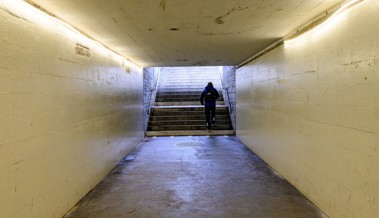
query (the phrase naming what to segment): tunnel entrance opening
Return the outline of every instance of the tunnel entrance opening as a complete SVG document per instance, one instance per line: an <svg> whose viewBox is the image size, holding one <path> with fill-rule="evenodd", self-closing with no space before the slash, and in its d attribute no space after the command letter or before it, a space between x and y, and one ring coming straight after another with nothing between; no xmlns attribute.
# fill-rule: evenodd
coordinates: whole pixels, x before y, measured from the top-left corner
<svg viewBox="0 0 379 218"><path fill-rule="evenodd" d="M234 135L235 117L235 66L208 66L206 67L158 67L144 68L144 104L145 126L145 135L150 136L194 135ZM208 82L212 82L213 86L217 89L220 95L216 102L216 115L217 123L211 131L206 131L204 107L200 103L200 96Z"/></svg>

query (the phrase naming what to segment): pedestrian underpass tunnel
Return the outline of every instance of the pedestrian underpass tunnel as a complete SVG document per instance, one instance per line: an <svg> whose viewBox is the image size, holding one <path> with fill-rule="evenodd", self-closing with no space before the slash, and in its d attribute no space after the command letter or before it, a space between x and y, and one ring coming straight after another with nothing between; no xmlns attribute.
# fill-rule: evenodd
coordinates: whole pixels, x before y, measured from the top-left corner
<svg viewBox="0 0 379 218"><path fill-rule="evenodd" d="M99 205L95 212L85 214L75 209L67 217L233 217L288 217L379 218L379 66L379 0L314 0L262 1L254 0L132 1L18 0L0 0L0 7L0 194L0 218L59 218L65 216L83 198L107 202L106 198L123 199L125 204ZM201 105L195 105L198 86L190 82L199 81L201 90L215 74L221 96L216 114L216 128L208 132L204 128ZM206 78L199 78L191 72L200 69L207 70ZM119 187L107 182L123 181ZM175 80L188 88L175 87ZM114 205L120 209L107 214ZM98 205L91 201L82 200L88 205ZM110 197L120 192L125 190L124 195ZM98 190L102 185L109 192Z"/></svg>

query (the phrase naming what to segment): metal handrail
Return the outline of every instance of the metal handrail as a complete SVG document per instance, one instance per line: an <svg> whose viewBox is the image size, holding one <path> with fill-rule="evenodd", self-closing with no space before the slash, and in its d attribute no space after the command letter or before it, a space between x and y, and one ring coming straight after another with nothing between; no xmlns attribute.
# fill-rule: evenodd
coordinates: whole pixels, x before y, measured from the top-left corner
<svg viewBox="0 0 379 218"><path fill-rule="evenodd" d="M226 92L228 100L229 107L231 115L232 114L234 114L234 109L232 103L230 99L229 91L228 88L224 88Z"/></svg>
<svg viewBox="0 0 379 218"><path fill-rule="evenodd" d="M150 115L150 109L152 101L153 95L155 95L155 93L158 89L158 85L160 78L160 72L158 72L158 75L153 88L150 88L149 93L149 99L148 103L147 107L148 106L146 111L146 115Z"/></svg>
<svg viewBox="0 0 379 218"><path fill-rule="evenodd" d="M230 99L229 91L227 87L226 87L221 75L220 70L218 70L219 72L219 76L221 83L221 84L223 88L226 92L228 100L229 110L230 110L230 114L234 114L234 109L232 103Z"/></svg>
<svg viewBox="0 0 379 218"><path fill-rule="evenodd" d="M152 96L155 89L153 88L149 90L149 98L147 104L148 102L147 109L145 115L149 115L150 113L150 108Z"/></svg>

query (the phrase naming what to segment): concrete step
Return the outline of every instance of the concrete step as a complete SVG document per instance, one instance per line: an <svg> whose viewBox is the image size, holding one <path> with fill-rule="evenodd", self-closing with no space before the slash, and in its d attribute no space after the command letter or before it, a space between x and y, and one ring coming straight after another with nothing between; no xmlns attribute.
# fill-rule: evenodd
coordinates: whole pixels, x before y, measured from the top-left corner
<svg viewBox="0 0 379 218"><path fill-rule="evenodd" d="M206 130L205 121L204 124L200 125L177 125L159 126L148 126L147 131L170 131L189 130ZM231 124L225 125L217 124L214 126L212 126L212 130L232 130L232 126Z"/></svg>
<svg viewBox="0 0 379 218"><path fill-rule="evenodd" d="M162 81L172 81L176 78L187 78L191 81L201 81L199 82L208 81L212 81L218 82L220 81L220 77L217 75L206 76L193 74L189 74L185 75L183 74L179 74L171 73L173 74L164 75L160 75L160 78L166 79ZM179 80L178 82L180 82Z"/></svg>
<svg viewBox="0 0 379 218"><path fill-rule="evenodd" d="M180 84L174 84L170 85L160 85L159 84L158 89L169 88L175 88L181 90L179 89L188 88L193 88L200 89L204 90L205 86L206 85L190 85L184 84L186 85ZM214 86L214 88L219 89L220 89L220 86Z"/></svg>
<svg viewBox="0 0 379 218"><path fill-rule="evenodd" d="M172 115L170 116L177 115L199 115L204 114L204 106L197 106L153 106L151 109L151 115L155 116L158 115L162 115L160 116L167 115L165 116ZM216 115L218 114L220 115L229 114L229 112L228 108L224 105L219 105L217 106L216 107Z"/></svg>
<svg viewBox="0 0 379 218"><path fill-rule="evenodd" d="M210 76L212 77L205 76L191 75L183 75L171 74L173 75L165 76L160 76L161 79L165 79L160 81L163 83L166 82L173 82L180 83L185 81L186 82L196 82L197 84L201 84L205 82L220 83L220 78L217 76ZM186 78L186 80L175 80L178 78Z"/></svg>
<svg viewBox="0 0 379 218"><path fill-rule="evenodd" d="M161 102L172 102L189 101L198 101L198 103L200 99L200 95L194 95L192 96L158 96L156 97L156 101ZM223 97L219 97L218 99L217 97L217 101L222 101L224 100Z"/></svg>
<svg viewBox="0 0 379 218"><path fill-rule="evenodd" d="M202 92L204 90L205 86L158 86L156 91L169 90L172 92L185 92L187 91L185 90L190 90L186 92L191 92L191 91L196 92ZM219 91L220 90L222 90L222 88L220 87L214 86L215 89Z"/></svg>
<svg viewBox="0 0 379 218"><path fill-rule="evenodd" d="M208 131L200 130L194 130L190 131L184 130L180 130L182 131L148 131L146 132L148 137L161 136L211 136L222 135L226 136L229 135L233 135L235 134L234 130L212 130Z"/></svg>
<svg viewBox="0 0 379 218"><path fill-rule="evenodd" d="M165 88L175 89L177 89L173 91L179 90L178 91L185 89L196 89L205 90L203 89L207 86L205 85L196 85L198 86L192 85L188 85L176 84L174 85L158 85L158 90L161 89L167 89ZM222 86L216 86L215 84L214 89L215 87L218 91L221 87Z"/></svg>
<svg viewBox="0 0 379 218"><path fill-rule="evenodd" d="M201 94L204 89L205 88L183 88L179 89L175 88L158 88L157 92L196 92L200 94ZM218 88L217 90L219 90Z"/></svg>
<svg viewBox="0 0 379 218"><path fill-rule="evenodd" d="M215 76L219 76L219 73L216 71L212 70L208 70L200 69L201 70L187 71L177 70L173 71L169 71L161 70L161 74L164 75L170 75L174 74L181 75L188 75L205 76L210 76L208 77Z"/></svg>
<svg viewBox="0 0 379 218"><path fill-rule="evenodd" d="M188 69L172 69L168 70L164 69L161 69L161 74L166 75L170 75L174 73L177 74L181 74L186 75L190 74L199 75L206 75L210 76L213 75L217 75L219 74L217 70L213 69L209 69L203 68L201 69L192 69L194 70Z"/></svg>
<svg viewBox="0 0 379 218"><path fill-rule="evenodd" d="M173 86L190 86L203 87L207 86L208 82L212 82L214 87L221 87L221 83L219 82L213 82L208 80L206 81L199 81L201 82L193 81L189 80L191 79L181 78L176 78L181 80L181 82L178 82L178 80L167 81L159 83L158 86L166 86L164 85Z"/></svg>
<svg viewBox="0 0 379 218"><path fill-rule="evenodd" d="M190 84L202 86L206 86L208 82L212 82L214 86L215 85L221 85L221 83L219 79L205 78L197 78L192 76L184 77L176 76L175 74L175 77L171 78L160 78L165 80L159 83L160 85L163 84ZM181 80L178 80L179 79Z"/></svg>
<svg viewBox="0 0 379 218"><path fill-rule="evenodd" d="M173 72L169 73L161 73L160 77L161 76L163 78L172 78L173 74L174 76L183 77L189 77L189 76L193 78L213 79L215 78L218 79L220 78L219 74L215 73L216 74L208 73L201 73L195 72L191 73L185 72Z"/></svg>
<svg viewBox="0 0 379 218"><path fill-rule="evenodd" d="M169 97L167 98L174 97L184 97L189 96L193 97L193 96L201 98L200 97L200 96L202 92L203 91L195 92L184 92L186 91L182 92L163 92L159 91L158 93L157 91L157 97ZM222 95L223 97L222 92L219 91L220 98Z"/></svg>
<svg viewBox="0 0 379 218"><path fill-rule="evenodd" d="M186 100L195 101L195 100L199 101L201 95L199 94L197 95L166 95L168 96L161 95L157 95L156 98L157 101L179 101ZM224 99L224 98L221 94L217 101L223 101Z"/></svg>
<svg viewBox="0 0 379 218"><path fill-rule="evenodd" d="M157 106L150 108L156 111L160 111L175 110L194 111L204 111L204 106L200 106L201 105L197 106L171 106L167 107L161 106L163 107ZM228 108L228 107L224 105L216 105L216 111L221 111L226 110L227 112Z"/></svg>
<svg viewBox="0 0 379 218"><path fill-rule="evenodd" d="M207 77L201 78L194 76L182 76L172 75L174 76L163 78L165 77L160 77L161 79L165 79L159 84L171 83L175 84L182 83L191 83L201 85L205 85L209 82L211 82L214 84L221 84L220 79L218 78L211 78ZM177 80L177 78L184 79L182 80Z"/></svg>
<svg viewBox="0 0 379 218"><path fill-rule="evenodd" d="M175 72L171 71L172 72L161 72L161 76L170 77L173 75L180 76L191 76L203 78L219 78L219 73L208 72L200 71L195 71L191 72L187 71L178 72L180 71Z"/></svg>
<svg viewBox="0 0 379 218"><path fill-rule="evenodd" d="M150 113L151 116L204 116L205 113L202 111L155 111ZM216 116L225 115L229 115L229 112L227 111L216 111Z"/></svg>
<svg viewBox="0 0 379 218"><path fill-rule="evenodd" d="M197 120L193 119L189 120L173 120L155 121L149 121L149 126L162 126L183 125L205 125L205 117L201 118L203 119ZM217 125L230 125L230 120L223 120L217 119L216 124Z"/></svg>
<svg viewBox="0 0 379 218"><path fill-rule="evenodd" d="M200 101L198 100L194 101L185 101L169 102L155 102L154 106L174 106L178 105L183 106L196 106L200 105ZM217 104L223 105L225 104L224 101L217 101Z"/></svg>
<svg viewBox="0 0 379 218"><path fill-rule="evenodd" d="M216 83L220 83L220 78L216 77L199 77L195 75L182 76L174 74L169 77L160 77L161 79L165 79L161 82L169 82L176 81L176 83L187 82L197 82L197 84L203 84L209 82ZM184 80L175 80L175 78L179 78Z"/></svg>
<svg viewBox="0 0 379 218"><path fill-rule="evenodd" d="M174 92L163 92L157 91L157 97L169 97L167 98L174 97L184 97L189 96L196 97L200 97L200 96L202 92L203 91L195 92L185 92L187 91L181 92L182 91ZM222 92L219 91L219 95L222 96Z"/></svg>
<svg viewBox="0 0 379 218"><path fill-rule="evenodd" d="M182 78L179 79L184 80L184 82L177 82L161 83L157 86L160 87L172 86L183 87L189 87L193 86L194 87L198 87L202 88L206 87L209 81L205 82L187 82L186 79ZM213 83L213 86L216 88L220 88L221 86L221 84L219 83Z"/></svg>
<svg viewBox="0 0 379 218"><path fill-rule="evenodd" d="M150 116L149 120L152 121L164 121L179 120L183 121L190 120L203 120L205 119L205 115L204 113L201 115L186 115L168 116ZM217 115L216 117L217 121L226 120L230 120L230 118L229 114L225 114L227 115Z"/></svg>
<svg viewBox="0 0 379 218"><path fill-rule="evenodd" d="M205 86L192 87L180 86L176 87L164 86L162 87L160 86L159 85L157 91L166 92L202 92L204 90ZM213 87L218 90L217 91L221 90L221 87L215 87L217 86Z"/></svg>

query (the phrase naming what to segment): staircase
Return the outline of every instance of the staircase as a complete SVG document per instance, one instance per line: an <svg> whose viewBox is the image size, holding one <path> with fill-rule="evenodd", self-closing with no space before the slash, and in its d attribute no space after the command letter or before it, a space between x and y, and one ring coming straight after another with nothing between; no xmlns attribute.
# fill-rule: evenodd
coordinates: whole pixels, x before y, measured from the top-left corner
<svg viewBox="0 0 379 218"><path fill-rule="evenodd" d="M186 135L190 136L194 135L234 135L229 113L228 108L224 103L219 73L215 67L193 67L191 68L162 68L159 78L157 94L155 100L154 107L152 105L147 130L147 136L171 136ZM219 91L220 97L216 102L216 125L212 126L212 130L207 131L205 125L204 106L200 106L200 97L201 93L208 82L212 82L215 88Z"/></svg>

